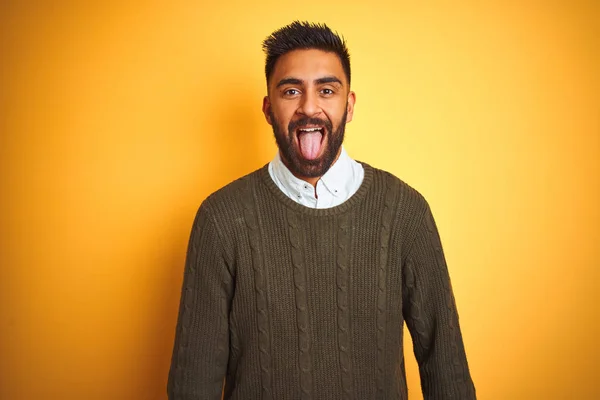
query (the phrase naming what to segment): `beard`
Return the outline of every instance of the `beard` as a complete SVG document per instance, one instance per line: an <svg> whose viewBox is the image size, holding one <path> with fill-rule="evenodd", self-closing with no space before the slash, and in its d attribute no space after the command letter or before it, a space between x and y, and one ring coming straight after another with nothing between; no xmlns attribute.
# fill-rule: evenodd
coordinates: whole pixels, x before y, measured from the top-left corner
<svg viewBox="0 0 600 400"><path fill-rule="evenodd" d="M282 160L295 177L317 178L323 176L331 167L337 156L344 139L346 121L347 117L347 107L335 132L333 132L333 126L330 121L317 118L311 118L305 117L295 121L290 121L287 128L287 132L281 127L271 110L270 117L273 122L272 126L275 139L281 155ZM297 129L307 125L320 125L324 127L323 135L327 137L326 145L321 156L312 160L305 159L294 144L294 139Z"/></svg>

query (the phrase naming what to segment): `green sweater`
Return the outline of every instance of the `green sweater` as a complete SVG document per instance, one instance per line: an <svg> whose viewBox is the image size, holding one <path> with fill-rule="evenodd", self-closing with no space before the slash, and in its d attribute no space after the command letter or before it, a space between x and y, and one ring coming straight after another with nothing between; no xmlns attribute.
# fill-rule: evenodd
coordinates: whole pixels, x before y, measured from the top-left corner
<svg viewBox="0 0 600 400"><path fill-rule="evenodd" d="M363 164L366 175L359 190L343 204L329 209L313 209L297 204L283 193L271 179L266 166L220 189L204 201L197 214L189 242L168 390L170 400L220 400L224 387L224 398L249 400L322 399L407 399L403 346L403 322L407 323L412 336L425 399L475 399L475 389L470 376L449 276L436 226L427 203L419 193L391 174Z"/></svg>

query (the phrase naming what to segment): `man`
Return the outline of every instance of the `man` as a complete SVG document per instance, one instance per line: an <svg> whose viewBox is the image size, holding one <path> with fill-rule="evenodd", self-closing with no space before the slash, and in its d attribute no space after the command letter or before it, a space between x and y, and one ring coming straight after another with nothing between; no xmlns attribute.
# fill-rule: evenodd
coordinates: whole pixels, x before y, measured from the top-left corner
<svg viewBox="0 0 600 400"><path fill-rule="evenodd" d="M217 191L203 202L196 217L190 239L168 389L170 399L249 399L407 399L403 352L403 322L411 331L425 399L475 399L475 391L469 372L450 281L438 233L430 209L421 195L391 174L352 160L342 147L345 125L352 120L356 95L350 89L350 62L345 42L324 25L295 22L275 32L264 41L268 93L263 102L263 112L274 133L280 151L271 163Z"/></svg>

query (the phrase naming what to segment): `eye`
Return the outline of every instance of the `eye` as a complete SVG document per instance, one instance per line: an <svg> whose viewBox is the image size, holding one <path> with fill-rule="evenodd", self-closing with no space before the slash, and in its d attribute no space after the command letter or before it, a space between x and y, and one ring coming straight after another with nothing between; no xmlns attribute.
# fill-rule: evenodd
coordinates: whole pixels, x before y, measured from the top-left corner
<svg viewBox="0 0 600 400"><path fill-rule="evenodd" d="M290 89L286 89L283 93L287 96L294 96L300 93L297 89L291 88Z"/></svg>
<svg viewBox="0 0 600 400"><path fill-rule="evenodd" d="M323 95L329 96L334 94L334 91L332 89L328 88L325 88L320 91Z"/></svg>

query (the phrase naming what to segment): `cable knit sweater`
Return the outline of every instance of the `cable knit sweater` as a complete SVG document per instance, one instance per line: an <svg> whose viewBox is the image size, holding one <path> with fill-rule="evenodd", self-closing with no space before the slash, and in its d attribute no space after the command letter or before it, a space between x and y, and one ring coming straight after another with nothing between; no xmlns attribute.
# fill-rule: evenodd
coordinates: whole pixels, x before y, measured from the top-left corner
<svg viewBox="0 0 600 400"><path fill-rule="evenodd" d="M274 400L297 399L408 399L403 353L403 322L407 323L412 336L425 399L475 399L475 389L470 376L449 276L436 226L427 203L419 193L394 176L363 163L366 175L359 190L343 204L329 209L313 209L297 204L280 191L270 177L266 166L224 187L205 200L197 213L189 243L173 354L167 391L171 400L255 399Z"/></svg>

